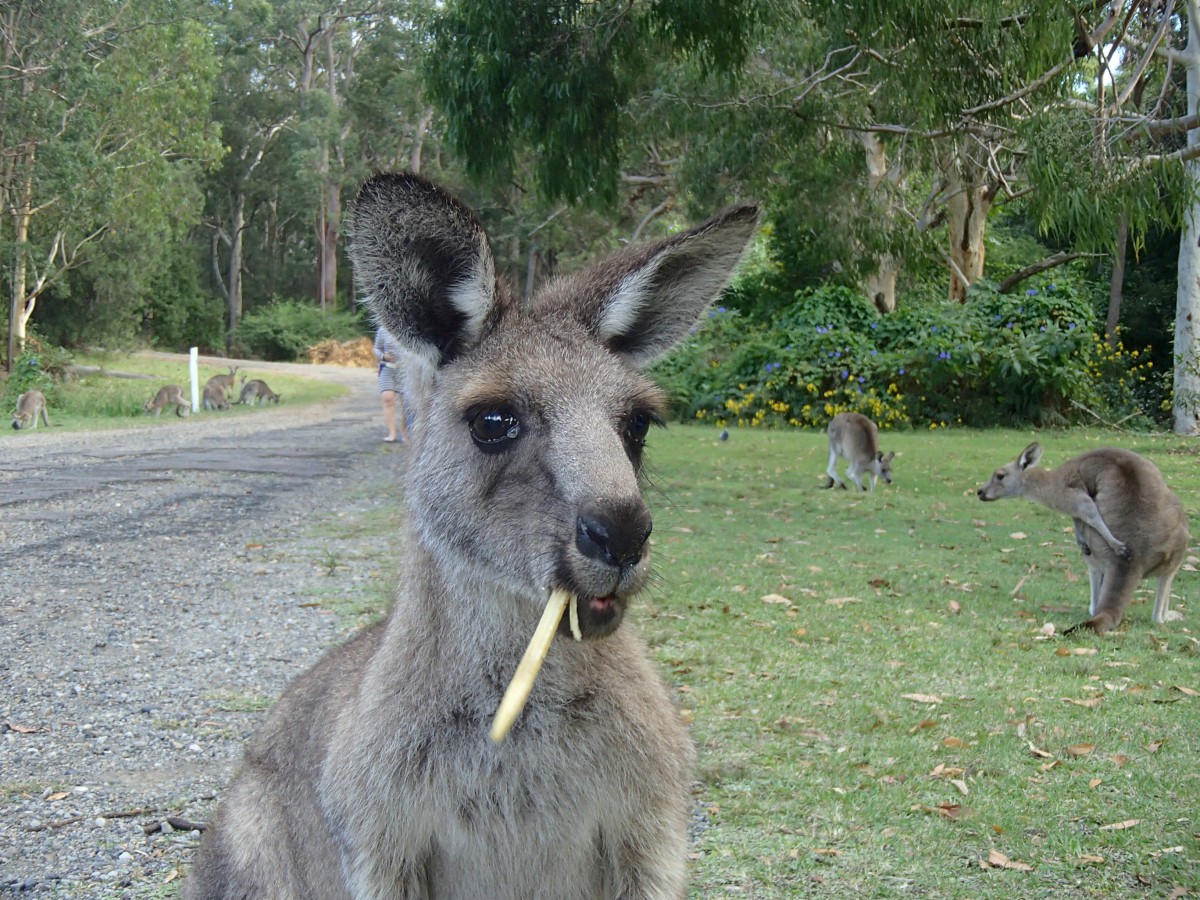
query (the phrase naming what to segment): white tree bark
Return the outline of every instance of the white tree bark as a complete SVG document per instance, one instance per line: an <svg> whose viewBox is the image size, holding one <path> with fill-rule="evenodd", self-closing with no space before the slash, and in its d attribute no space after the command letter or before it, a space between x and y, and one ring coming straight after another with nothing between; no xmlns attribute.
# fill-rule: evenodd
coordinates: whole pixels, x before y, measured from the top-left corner
<svg viewBox="0 0 1200 900"><path fill-rule="evenodd" d="M1174 349L1173 407L1174 431L1180 434L1196 433L1200 406L1200 348L1197 344L1197 319L1200 315L1200 200L1194 200L1186 215L1182 231L1178 263L1177 301ZM1200 103L1200 0L1188 0L1189 38L1185 53L1188 114L1195 114ZM1190 159L1184 163L1193 190L1200 194L1200 160ZM1189 149L1200 144L1200 129L1193 128L1186 134Z"/></svg>

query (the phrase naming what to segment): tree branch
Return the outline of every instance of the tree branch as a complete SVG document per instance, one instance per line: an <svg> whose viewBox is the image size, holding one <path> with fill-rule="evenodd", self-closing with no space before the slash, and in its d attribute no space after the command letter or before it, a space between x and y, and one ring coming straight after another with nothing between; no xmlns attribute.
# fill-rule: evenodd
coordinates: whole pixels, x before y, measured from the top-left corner
<svg viewBox="0 0 1200 900"><path fill-rule="evenodd" d="M1098 254L1087 254L1079 252L1060 252L1024 267L1011 274L1003 280L999 286L999 293L1004 294L1011 293L1018 284L1032 276L1070 262L1076 259L1088 256L1094 256Z"/></svg>

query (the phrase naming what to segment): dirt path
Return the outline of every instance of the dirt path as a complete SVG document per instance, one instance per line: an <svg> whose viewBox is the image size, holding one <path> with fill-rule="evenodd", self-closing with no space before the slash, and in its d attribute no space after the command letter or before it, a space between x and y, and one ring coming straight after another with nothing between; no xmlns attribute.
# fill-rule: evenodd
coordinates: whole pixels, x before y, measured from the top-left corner
<svg viewBox="0 0 1200 900"><path fill-rule="evenodd" d="M405 449L384 444L373 370L254 363L255 371L283 369L352 386L345 398L300 408L284 405L237 417L197 416L163 427L82 433L42 430L0 438L0 721L0 895L39 897L160 897L169 894L197 841L187 829L146 834L169 815L203 822L236 764L243 743L283 685L358 621L345 611L360 603L376 606L392 591Z"/></svg>

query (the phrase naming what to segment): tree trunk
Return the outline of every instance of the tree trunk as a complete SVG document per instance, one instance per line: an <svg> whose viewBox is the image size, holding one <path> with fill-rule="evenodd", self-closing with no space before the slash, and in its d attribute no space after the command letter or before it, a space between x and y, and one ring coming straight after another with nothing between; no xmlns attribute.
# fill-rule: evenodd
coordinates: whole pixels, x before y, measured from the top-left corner
<svg viewBox="0 0 1200 900"><path fill-rule="evenodd" d="M239 188L235 195L231 212L230 252L227 275L229 321L226 339L227 346L231 345L243 311L242 271L243 265L245 213L245 192Z"/></svg>
<svg viewBox="0 0 1200 900"><path fill-rule="evenodd" d="M1120 317L1123 295L1123 284L1125 273L1128 232L1128 218L1123 213L1118 220L1113 257L1113 267L1110 285L1110 293L1105 326L1107 344L1112 346L1116 345L1116 335Z"/></svg>
<svg viewBox="0 0 1200 900"><path fill-rule="evenodd" d="M1196 341L1197 318L1200 314L1200 203L1194 200L1186 214L1181 236L1178 269L1176 322L1174 346L1174 393L1173 406L1174 432L1181 434L1191 434L1196 431L1198 412L1200 408L1200 353ZM1185 52L1186 60L1187 110L1194 113L1200 103L1200 0L1188 0L1189 38ZM1187 176L1193 187L1200 187L1200 160L1192 159L1184 163ZM1200 146L1200 129L1193 128L1187 132L1188 148Z"/></svg>
<svg viewBox="0 0 1200 900"><path fill-rule="evenodd" d="M949 295L951 301L964 302L968 287L983 276L985 253L984 237L987 217L993 198L975 165L957 154L948 165L949 200L947 205L950 247L951 277Z"/></svg>
<svg viewBox="0 0 1200 900"><path fill-rule="evenodd" d="M898 260L891 254L885 253L875 260L877 268L864 281L863 288L871 301L882 314L894 312L896 308L896 286L900 265ZM897 186L904 178L897 167L888 165L884 145L879 135L874 132L858 132L858 136L864 149L869 177L869 188L874 195L888 185ZM890 224L894 224L896 217L896 199L894 193L886 198L876 198L881 208L885 210Z"/></svg>
<svg viewBox="0 0 1200 900"><path fill-rule="evenodd" d="M7 367L11 374L16 359L23 352L27 334L27 325L36 304L36 297L26 297L28 274L27 245L33 205L33 177L34 161L31 152L20 160L24 166L20 191L20 199L14 211L14 243L15 257L11 285Z"/></svg>

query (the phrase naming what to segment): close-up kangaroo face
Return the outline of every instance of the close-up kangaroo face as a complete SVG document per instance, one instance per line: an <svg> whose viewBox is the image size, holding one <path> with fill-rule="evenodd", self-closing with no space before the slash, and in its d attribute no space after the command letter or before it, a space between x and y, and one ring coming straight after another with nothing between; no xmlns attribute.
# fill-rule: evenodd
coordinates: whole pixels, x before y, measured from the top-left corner
<svg viewBox="0 0 1200 900"><path fill-rule="evenodd" d="M411 464L423 477L410 477L414 519L427 541L459 565L520 594L540 594L560 585L578 597L579 628L586 639L606 636L620 624L628 599L644 585L650 569L651 516L641 495L639 479L648 430L663 416L659 390L621 359L597 344L579 325L553 315L511 316L507 318L473 351L448 364L438 375L439 387L429 411L431 440L422 441Z"/></svg>

